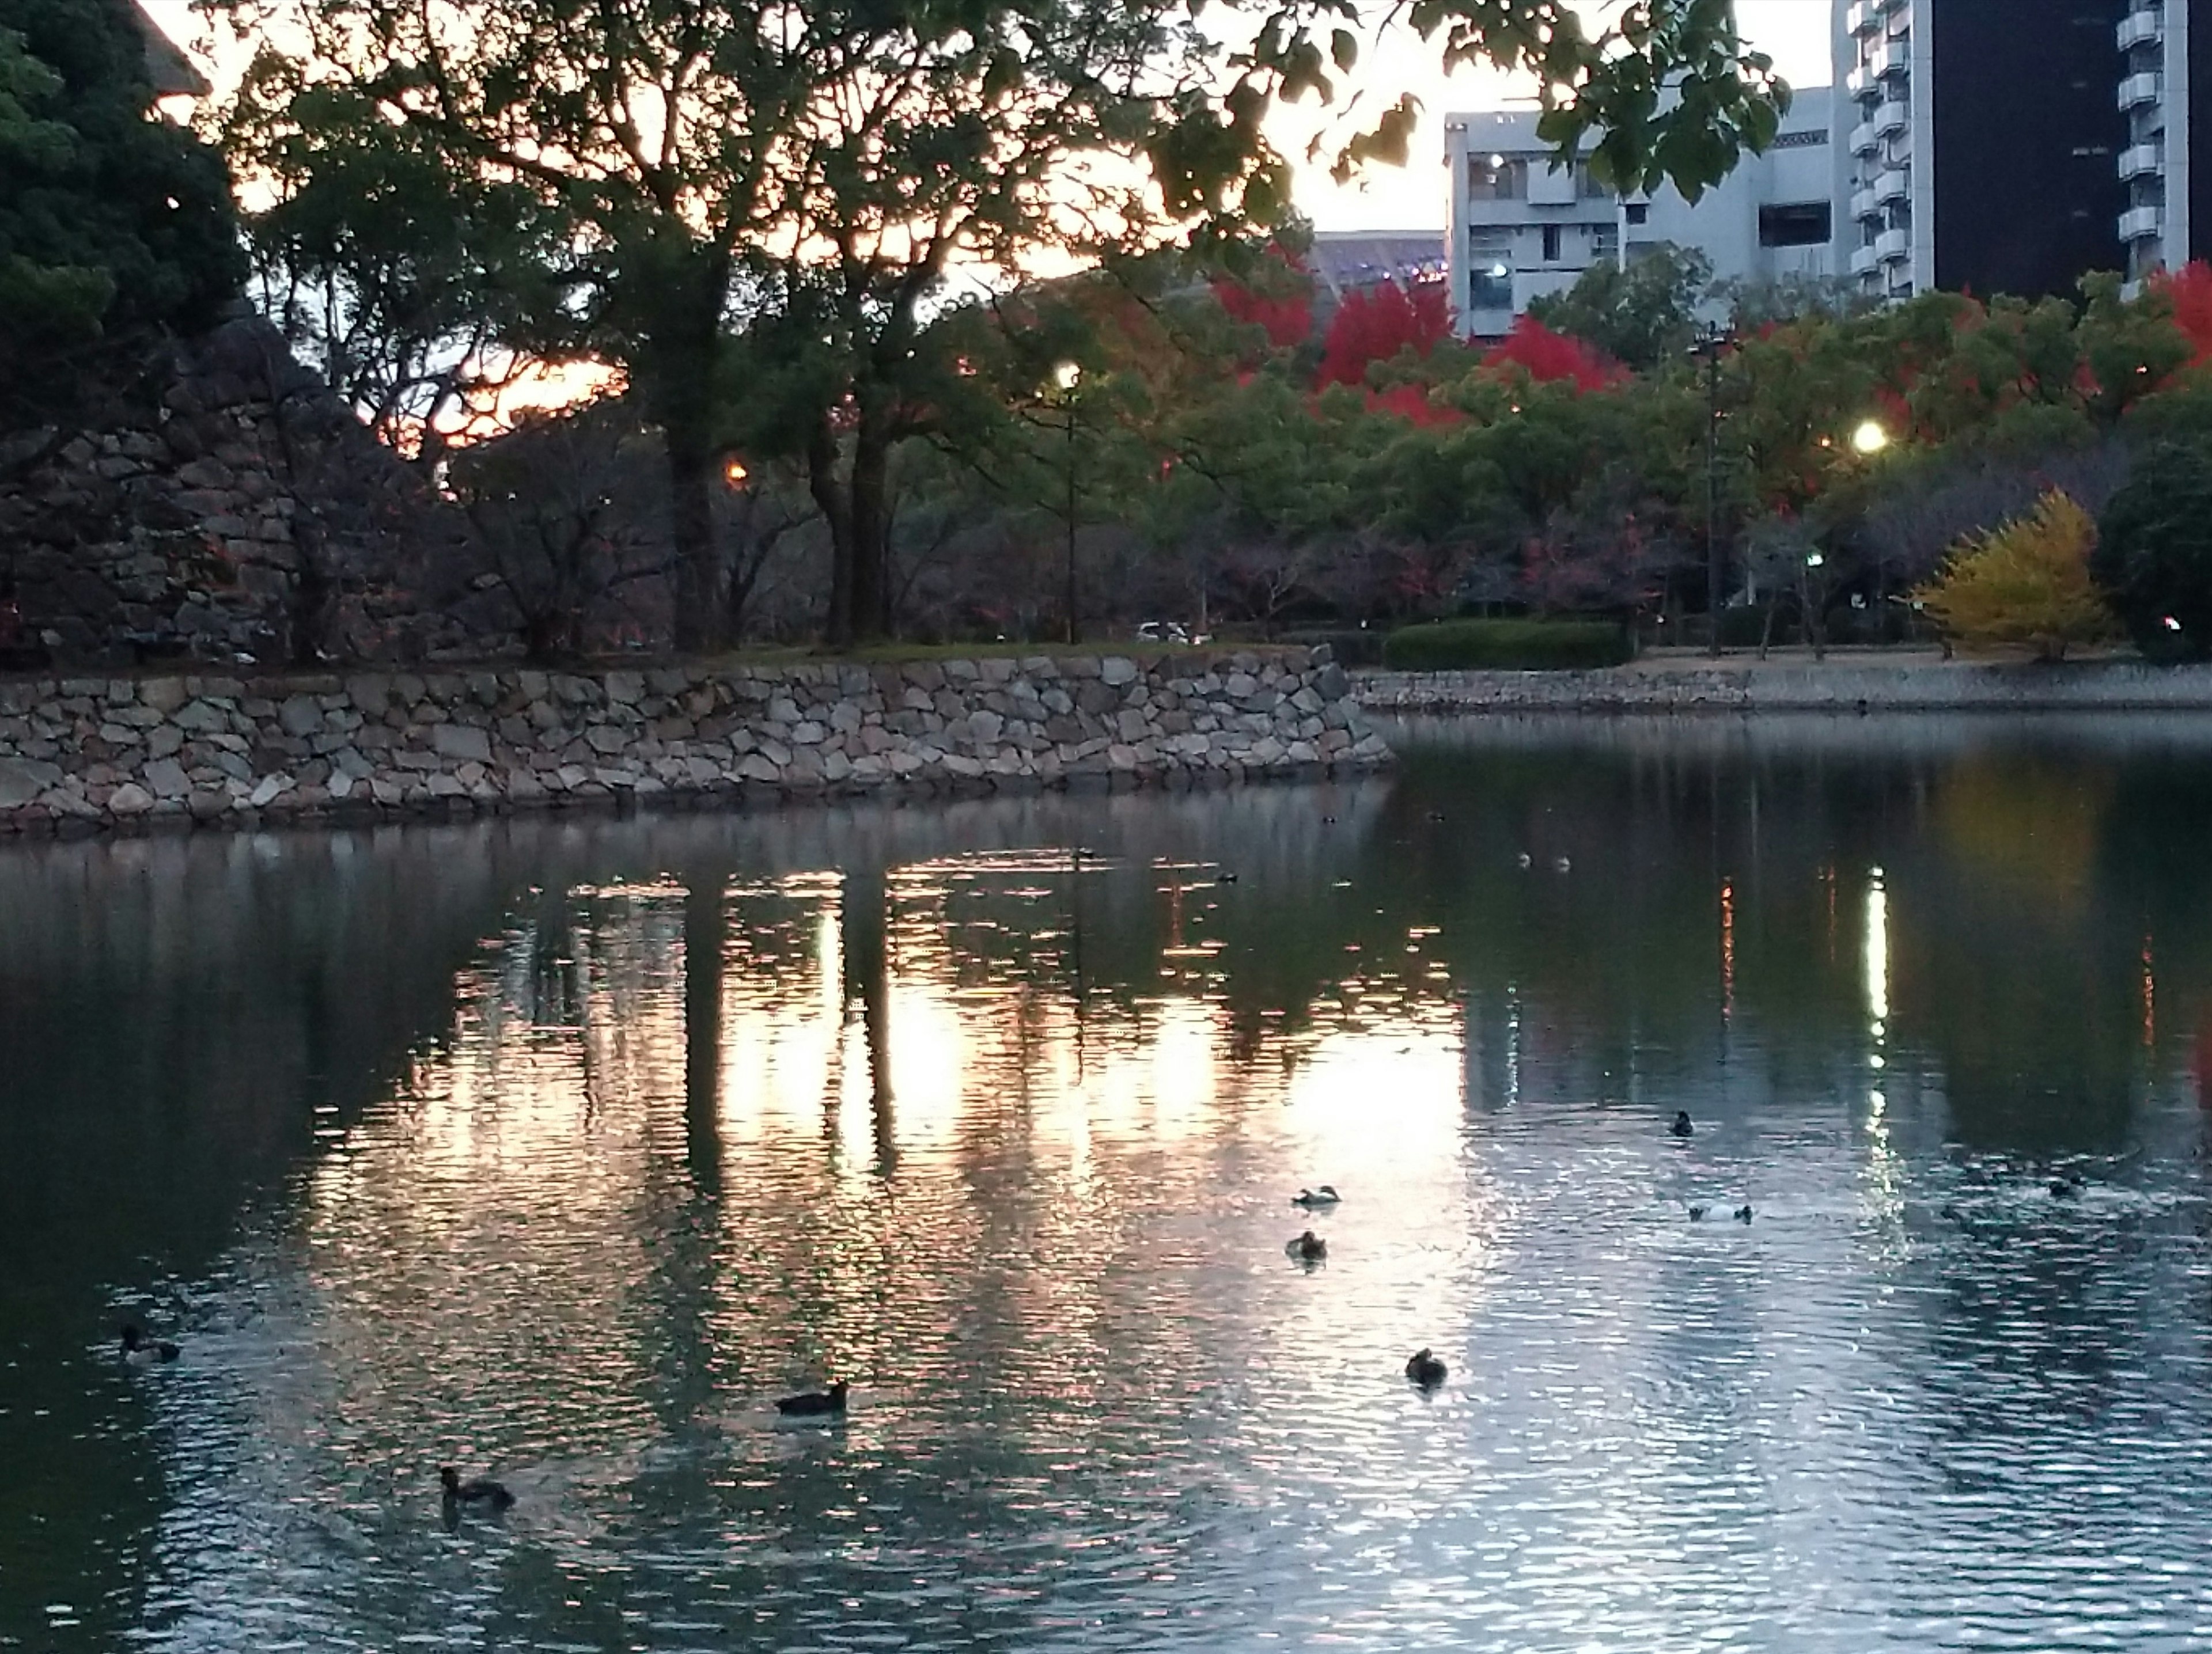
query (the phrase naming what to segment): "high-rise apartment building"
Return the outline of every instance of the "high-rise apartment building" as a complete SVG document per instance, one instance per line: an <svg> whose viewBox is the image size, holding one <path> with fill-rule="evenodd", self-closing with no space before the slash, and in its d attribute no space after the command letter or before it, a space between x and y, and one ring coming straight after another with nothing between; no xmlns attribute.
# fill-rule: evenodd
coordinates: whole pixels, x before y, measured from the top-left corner
<svg viewBox="0 0 2212 1654"><path fill-rule="evenodd" d="M2212 168L2192 166L2196 134L2212 131L2212 7L2208 7L2203 29L2192 28L2194 0L2133 0L2115 27L2122 74L2116 100L2129 126L2117 169L2126 197L2118 227L2130 281L2160 268L2176 268L2203 255L2212 235Z"/></svg>
<svg viewBox="0 0 2212 1654"><path fill-rule="evenodd" d="M2132 281L2193 257L2191 188L2203 186L2191 164L2193 91L2191 0L1836 0L1834 46L1843 95L1837 105L1838 201L1848 272L1870 294L1898 299L1929 288L2030 295L2073 293L2083 274L2111 270Z"/></svg>

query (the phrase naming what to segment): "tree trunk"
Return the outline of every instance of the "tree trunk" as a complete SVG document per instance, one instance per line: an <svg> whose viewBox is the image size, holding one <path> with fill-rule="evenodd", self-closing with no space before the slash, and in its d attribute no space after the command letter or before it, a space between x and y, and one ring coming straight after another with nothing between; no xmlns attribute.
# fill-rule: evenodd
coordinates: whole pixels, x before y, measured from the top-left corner
<svg viewBox="0 0 2212 1654"><path fill-rule="evenodd" d="M827 415L823 415L810 439L807 463L809 488L830 534L831 550L830 588L824 640L833 648L848 647L854 639L853 529L850 502L837 471L838 445Z"/></svg>
<svg viewBox="0 0 2212 1654"><path fill-rule="evenodd" d="M675 645L679 653L710 653L724 646L724 609L720 592L721 569L713 518L713 490L717 482L712 443L704 422L684 420L665 424L672 493L672 533L676 564L673 627Z"/></svg>
<svg viewBox="0 0 2212 1654"><path fill-rule="evenodd" d="M890 446L876 411L864 405L851 470L850 503L852 640L876 641L890 635L888 470Z"/></svg>

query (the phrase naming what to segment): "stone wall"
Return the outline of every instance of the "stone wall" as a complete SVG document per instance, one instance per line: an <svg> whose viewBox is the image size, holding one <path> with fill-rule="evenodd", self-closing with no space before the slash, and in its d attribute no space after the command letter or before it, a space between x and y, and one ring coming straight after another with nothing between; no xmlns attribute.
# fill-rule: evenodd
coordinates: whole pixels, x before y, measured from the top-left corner
<svg viewBox="0 0 2212 1654"><path fill-rule="evenodd" d="M1081 787L1179 786L1349 772L1389 762L1389 748L1364 725L1346 676L1323 650L1135 658L1114 656L714 667L677 666L569 675L510 669L264 678L207 675L30 678L0 683L0 832L66 833L120 827L443 818L562 806L663 807L890 792L916 796Z"/></svg>
<svg viewBox="0 0 2212 1654"><path fill-rule="evenodd" d="M2011 712L2212 711L2212 667L2154 666L2134 661L2098 661L2055 664L1973 662L1856 662L1846 659L1816 664L1778 663L1704 667L1673 663L1591 671L1524 672L1466 671L1362 673L1356 697L1370 711L1437 713L1525 712L1699 713L2007 711Z"/></svg>
<svg viewBox="0 0 2212 1654"><path fill-rule="evenodd" d="M461 564L447 553L466 539L467 524L291 355L279 333L260 317L242 312L198 339L173 342L140 364L137 379L100 386L79 425L0 434L0 668L111 669L166 659L271 670L301 659L410 660L471 649L467 595L425 590Z"/></svg>

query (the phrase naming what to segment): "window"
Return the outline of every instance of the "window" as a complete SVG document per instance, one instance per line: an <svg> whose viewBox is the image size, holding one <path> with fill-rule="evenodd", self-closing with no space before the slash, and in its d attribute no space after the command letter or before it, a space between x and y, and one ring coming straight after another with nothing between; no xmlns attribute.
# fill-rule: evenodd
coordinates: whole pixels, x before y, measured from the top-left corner
<svg viewBox="0 0 2212 1654"><path fill-rule="evenodd" d="M1495 154L1486 155L1471 154L1468 159L1468 198L1472 201L1498 200L1517 200L1525 197L1527 164L1525 161Z"/></svg>
<svg viewBox="0 0 2212 1654"><path fill-rule="evenodd" d="M1541 227L1541 258L1546 264L1556 264L1562 258L1561 246L1562 236L1561 227L1556 224L1547 224Z"/></svg>
<svg viewBox="0 0 2212 1654"><path fill-rule="evenodd" d="M1831 204L1826 202L1764 205L1759 211L1759 240L1764 247L1790 247L1823 245L1831 239Z"/></svg>
<svg viewBox="0 0 2212 1654"><path fill-rule="evenodd" d="M1476 259L1467 278L1467 307L1470 310L1513 310L1513 266L1505 257L1492 256Z"/></svg>
<svg viewBox="0 0 2212 1654"><path fill-rule="evenodd" d="M1642 203L1631 203L1626 208L1626 221L1632 226L1640 226L1647 223L1649 213L1648 204Z"/></svg>
<svg viewBox="0 0 2212 1654"><path fill-rule="evenodd" d="M1590 232L1590 252L1594 262L1617 262L1619 252L1619 237L1617 229L1612 226L1594 227Z"/></svg>

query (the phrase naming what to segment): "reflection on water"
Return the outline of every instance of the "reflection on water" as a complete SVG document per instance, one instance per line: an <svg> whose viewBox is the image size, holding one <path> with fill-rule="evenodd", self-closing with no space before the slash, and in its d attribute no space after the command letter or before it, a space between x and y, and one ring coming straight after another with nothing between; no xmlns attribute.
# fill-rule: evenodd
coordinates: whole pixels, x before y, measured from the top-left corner
<svg viewBox="0 0 2212 1654"><path fill-rule="evenodd" d="M1347 788L32 849L0 858L0 1195L14 1262L0 1318L0 1645L32 1648L969 1649L2178 1649L2212 1636L2201 1045L2212 1045L2212 732L2187 725L1924 721L1413 726L1401 776ZM437 1465L497 1473L521 1498L505 1521L441 1519ZM175 1368L123 1372L108 1344L123 1314L143 1313L186 1346ZM841 1376L856 1388L843 1426L781 1424L775 1396ZM1432 1398L1401 1377L1422 1343L1454 1369ZM1309 1221L1287 1197L1326 1180L1345 1203ZM1282 1245L1311 1221L1328 1261L1302 1269Z"/></svg>

